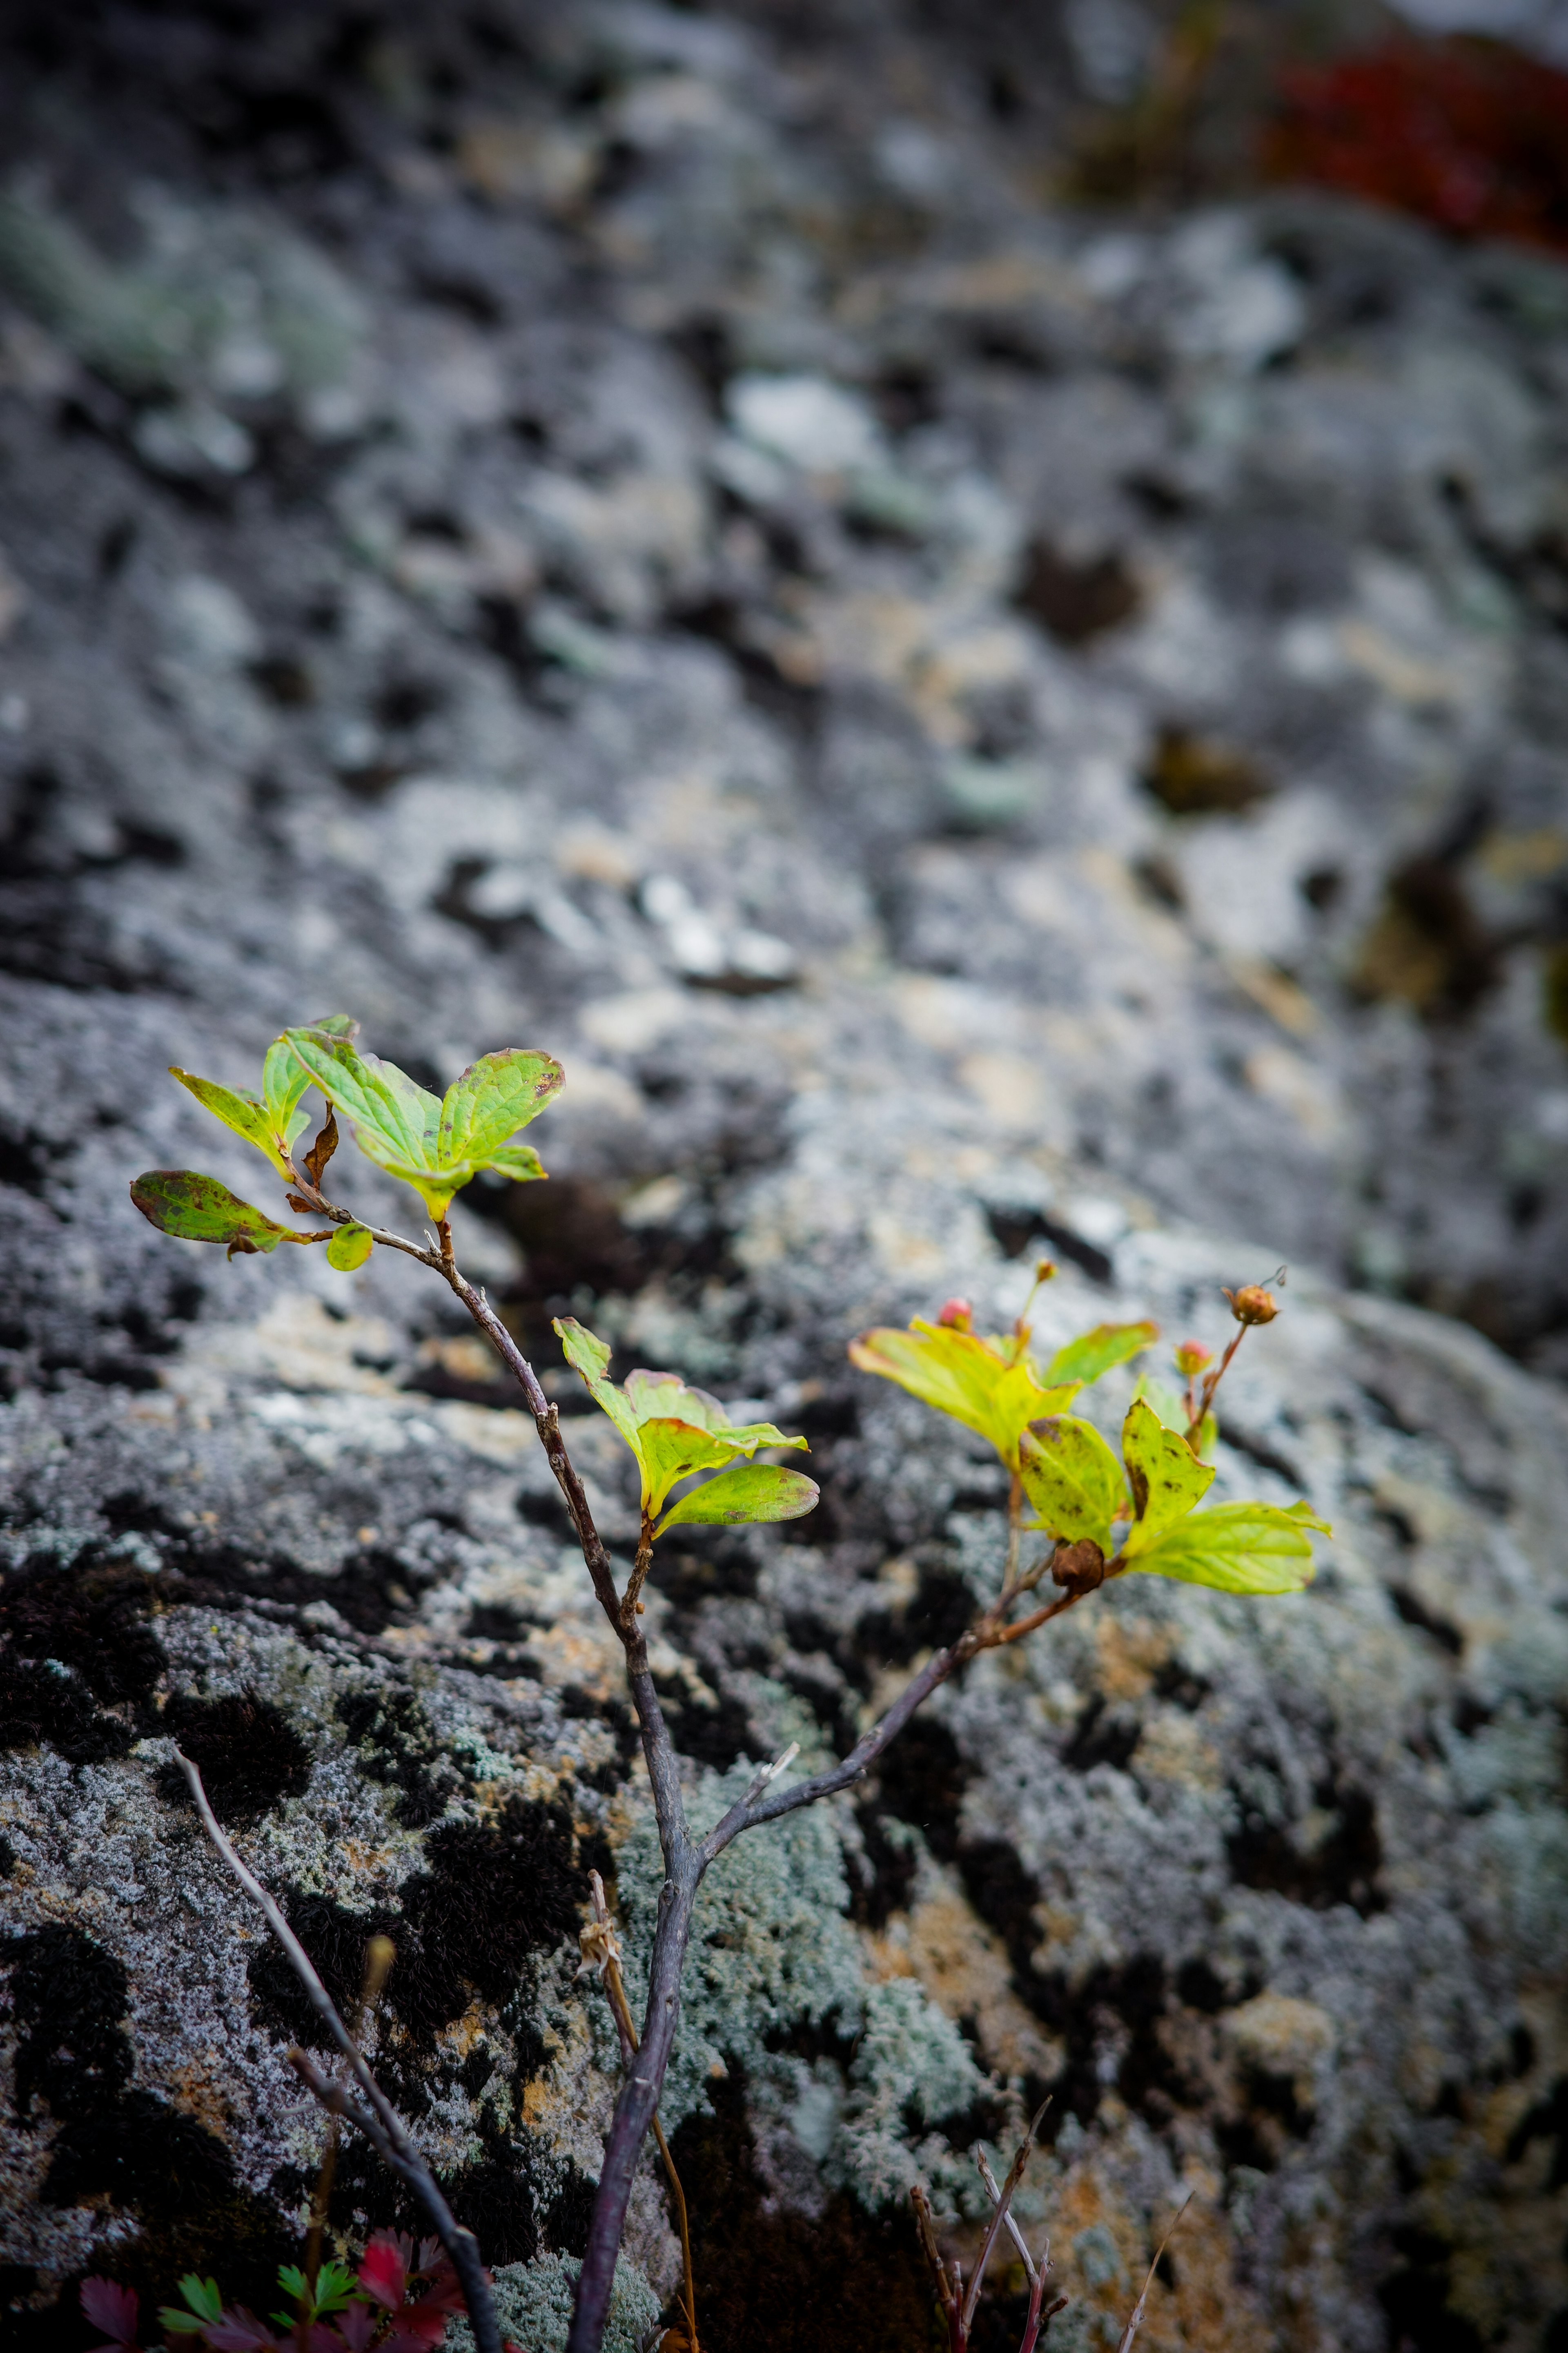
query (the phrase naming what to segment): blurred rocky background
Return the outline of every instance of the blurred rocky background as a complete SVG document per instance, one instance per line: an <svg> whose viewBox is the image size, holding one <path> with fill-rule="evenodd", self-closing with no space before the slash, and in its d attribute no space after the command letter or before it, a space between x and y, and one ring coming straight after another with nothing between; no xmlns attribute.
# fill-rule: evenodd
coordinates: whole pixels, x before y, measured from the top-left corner
<svg viewBox="0 0 1568 2353"><path fill-rule="evenodd" d="M259 2307L297 2238L321 2141L282 2056L306 2019L168 1781L173 1731L341 1989L374 1926L398 1942L377 2060L498 2264L529 2350L559 2345L616 2067L597 1995L573 1981L585 1870L609 1871L635 1941L659 1876L619 1680L528 1423L415 1268L224 1261L153 1235L125 1192L142 1167L193 1163L265 1200L261 1170L163 1075L169 1061L245 1084L279 1027L335 1008L431 1085L495 1045L548 1046L569 1082L536 1134L552 1182L465 1196L458 1249L548 1368L558 1312L810 1434L821 1510L781 1533L696 1537L655 1570L658 1660L698 1809L786 1740L837 1753L995 1575L994 1469L844 1364L849 1335L963 1291L1005 1316L1048 1250L1047 1332L1132 1314L1217 1336L1220 1284L1289 1263L1289 1315L1243 1354L1220 1457L1224 1492L1310 1496L1338 1530L1311 1595L1255 1605L1129 1585L947 1693L858 1800L738 1850L714 1876L670 2097L713 2353L873 2353L924 2343L931 2304L906 2220L915 2177L973 2246L972 2141L1007 2148L1030 2102L1056 2094L1027 2192L1074 2298L1052 2345L1112 2345L1175 2197L1194 2201L1150 2302L1149 2346L1455 2353L1568 2347L1568 12L1552 1L765 0L719 9L523 0L13 5L0 25L0 1169L6 1575L0 1600L6 2342L71 2347L84 2270L164 2296L193 2263ZM674 2242L653 2176L639 2189L619 2327L629 2348L674 2281ZM613 1536L632 1525L609 1430L550 1371ZM334 2219L350 2232L400 2210L356 2153ZM355 1198L405 1224L417 1208L365 1169Z"/></svg>

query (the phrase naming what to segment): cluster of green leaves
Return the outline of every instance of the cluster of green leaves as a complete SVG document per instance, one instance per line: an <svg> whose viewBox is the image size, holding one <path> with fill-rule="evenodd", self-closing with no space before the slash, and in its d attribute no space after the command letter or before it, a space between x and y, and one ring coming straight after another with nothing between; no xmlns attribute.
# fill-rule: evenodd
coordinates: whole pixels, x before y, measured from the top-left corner
<svg viewBox="0 0 1568 2353"><path fill-rule="evenodd" d="M1042 1370L1028 1353L1026 1331L983 1337L957 1323L915 1320L906 1331L885 1326L867 1333L849 1345L850 1359L858 1368L894 1380L930 1406L951 1416L989 1440L1015 1476L1020 1472L1020 1444L1030 1424L1041 1418L1061 1414L1083 1388L1148 1346L1159 1335L1153 1324L1101 1324L1058 1351Z"/></svg>
<svg viewBox="0 0 1568 2353"><path fill-rule="evenodd" d="M355 2274L347 2264L335 2257L320 2265L313 2294L304 2272L297 2265L279 2265L278 2274L279 2286L290 2300L293 2309L271 2315L279 2329L294 2330L302 2316L307 2326L333 2314L340 2313L360 2299ZM159 2309L158 2320L166 2334L210 2337L232 2318L216 2281L190 2274L177 2283L185 2307L164 2306Z"/></svg>
<svg viewBox="0 0 1568 2353"><path fill-rule="evenodd" d="M322 1173L337 1144L335 1113L342 1113L363 1155L415 1188L431 1218L444 1219L455 1193L485 1170L519 1182L546 1174L532 1149L513 1140L561 1087L563 1073L552 1056L518 1048L484 1055L437 1098L392 1063L355 1049L356 1023L342 1015L283 1032L267 1050L260 1092L231 1089L175 1067L171 1073L224 1124L263 1154L289 1188L289 1206L305 1213L316 1209ZM325 1240L329 1263L344 1271L363 1264L374 1244L370 1229L355 1222L304 1232L284 1226L211 1177L190 1170L159 1170L139 1176L131 1187L135 1206L159 1229L178 1238L224 1245L229 1255L271 1252L284 1240L305 1246ZM310 1121L302 1099L313 1084L329 1105L328 1123L300 1170L294 1146Z"/></svg>
<svg viewBox="0 0 1568 2353"><path fill-rule="evenodd" d="M1026 1330L984 1338L957 1324L915 1321L907 1331L879 1328L851 1344L850 1357L860 1368L887 1377L988 1440L1018 1482L1036 1515L1031 1524L1059 1542L1094 1544L1117 1572L1143 1571L1229 1591L1254 1594L1298 1590L1314 1573L1309 1532L1331 1533L1303 1501L1288 1507L1253 1501L1196 1510L1216 1472L1184 1435L1185 1417L1175 1396L1158 1382L1142 1381L1123 1422L1120 1457L1094 1424L1066 1410L1081 1389L1145 1349L1159 1335L1152 1324L1102 1324L1060 1349L1042 1370L1028 1355ZM1212 1417L1198 1434L1200 1443L1212 1438Z"/></svg>
<svg viewBox="0 0 1568 2353"><path fill-rule="evenodd" d="M637 1460L641 1481L640 1504L644 1532L655 1538L677 1525L764 1522L793 1519L814 1508L820 1491L802 1473L751 1459L761 1450L778 1447L805 1448L805 1439L789 1436L769 1422L733 1425L717 1399L670 1373L634 1369L622 1386L607 1378L611 1350L573 1317L554 1322L564 1355ZM702 1472L714 1473L670 1504L668 1498L679 1482Z"/></svg>

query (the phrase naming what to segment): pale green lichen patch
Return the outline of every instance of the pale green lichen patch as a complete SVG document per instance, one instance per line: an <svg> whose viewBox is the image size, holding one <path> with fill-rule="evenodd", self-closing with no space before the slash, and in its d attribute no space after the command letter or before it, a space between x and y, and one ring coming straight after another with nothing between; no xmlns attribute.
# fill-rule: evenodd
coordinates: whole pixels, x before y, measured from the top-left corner
<svg viewBox="0 0 1568 2353"><path fill-rule="evenodd" d="M503 2332L524 2353L564 2353L575 2283L581 2265L574 2258L545 2254L530 2263L499 2266L493 2274L497 2315ZM647 2333L659 2319L659 2301L637 2267L623 2257L618 2263L604 2344L605 2353L636 2353ZM446 2341L452 2353L474 2353L474 2336L466 2317L451 2322Z"/></svg>

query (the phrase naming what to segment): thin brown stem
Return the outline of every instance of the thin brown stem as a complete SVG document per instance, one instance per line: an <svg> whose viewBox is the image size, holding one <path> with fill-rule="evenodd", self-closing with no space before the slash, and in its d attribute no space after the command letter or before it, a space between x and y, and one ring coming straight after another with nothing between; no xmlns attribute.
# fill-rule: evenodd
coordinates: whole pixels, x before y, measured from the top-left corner
<svg viewBox="0 0 1568 2353"><path fill-rule="evenodd" d="M948 2329L949 2353L964 2353L966 2333L960 2294L962 2276L956 2264L951 2280L938 2245L931 2207L923 2187L917 2182L910 2191L922 2246Z"/></svg>
<svg viewBox="0 0 1568 2353"><path fill-rule="evenodd" d="M1185 1436L1188 1446L1194 1446L1212 1405L1215 1395L1249 1326L1243 1324L1238 1327L1227 1345L1217 1366L1204 1378L1196 1408L1192 1412Z"/></svg>
<svg viewBox="0 0 1568 2353"><path fill-rule="evenodd" d="M639 1597L650 1566L654 1537L654 1522L646 1509L642 1514L638 1545L630 1578L619 1605L619 1623L623 1633L635 1630L635 1620L644 1608Z"/></svg>

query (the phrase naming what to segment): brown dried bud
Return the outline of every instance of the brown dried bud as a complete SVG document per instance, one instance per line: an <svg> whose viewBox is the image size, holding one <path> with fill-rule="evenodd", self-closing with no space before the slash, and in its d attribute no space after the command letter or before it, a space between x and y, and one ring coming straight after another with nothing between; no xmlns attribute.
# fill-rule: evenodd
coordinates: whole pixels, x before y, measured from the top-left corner
<svg viewBox="0 0 1568 2353"><path fill-rule="evenodd" d="M1212 1360L1214 1351L1194 1341L1189 1341L1177 1345L1174 1351L1174 1360L1177 1369L1185 1377L1189 1378L1203 1371Z"/></svg>
<svg viewBox="0 0 1568 2353"><path fill-rule="evenodd" d="M1264 1325L1274 1320L1279 1311L1278 1304L1271 1293L1260 1284L1249 1284L1234 1293L1226 1288L1224 1293L1230 1302L1234 1318L1243 1325Z"/></svg>
<svg viewBox="0 0 1568 2353"><path fill-rule="evenodd" d="M1058 1271L1056 1262L1047 1258L1041 1258L1035 1268L1034 1280L1037 1284L1042 1284L1053 1279Z"/></svg>
<svg viewBox="0 0 1568 2353"><path fill-rule="evenodd" d="M1091 1539L1084 1539L1070 1545L1058 1545L1051 1563L1051 1574L1054 1584L1078 1594L1090 1593L1103 1583L1106 1570L1105 1557L1100 1546Z"/></svg>
<svg viewBox="0 0 1568 2353"><path fill-rule="evenodd" d="M967 1333L973 1329L973 1312L972 1303L961 1297L952 1297L944 1303L937 1319L939 1325Z"/></svg>

